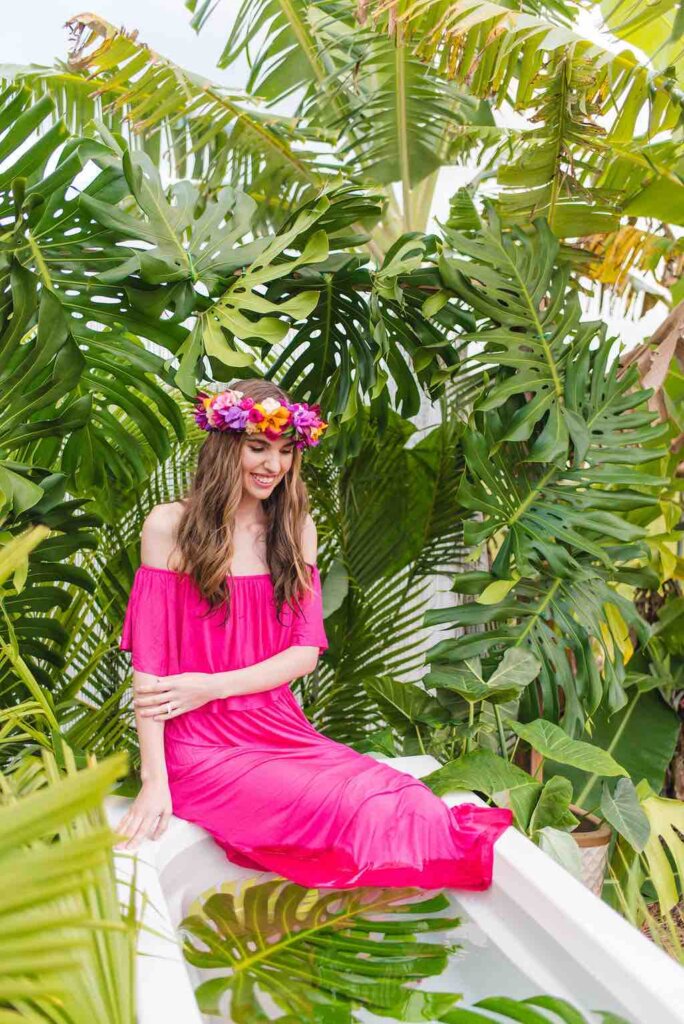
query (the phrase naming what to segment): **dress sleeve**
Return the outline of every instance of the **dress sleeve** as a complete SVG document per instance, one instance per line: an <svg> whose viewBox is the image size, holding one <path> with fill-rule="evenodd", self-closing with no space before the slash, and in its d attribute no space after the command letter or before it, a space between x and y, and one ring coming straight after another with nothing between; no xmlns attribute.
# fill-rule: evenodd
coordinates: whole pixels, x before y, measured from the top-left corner
<svg viewBox="0 0 684 1024"><path fill-rule="evenodd" d="M309 592L300 601L298 611L294 616L290 646L319 646L319 654L324 652L329 646L323 623L323 614L322 593L320 575L317 564L310 565L312 576L313 593Z"/></svg>
<svg viewBox="0 0 684 1024"><path fill-rule="evenodd" d="M178 613L180 578L178 573L143 565L136 571L125 614L119 645L120 649L131 652L132 669L157 675L171 675L179 672L179 644Z"/></svg>

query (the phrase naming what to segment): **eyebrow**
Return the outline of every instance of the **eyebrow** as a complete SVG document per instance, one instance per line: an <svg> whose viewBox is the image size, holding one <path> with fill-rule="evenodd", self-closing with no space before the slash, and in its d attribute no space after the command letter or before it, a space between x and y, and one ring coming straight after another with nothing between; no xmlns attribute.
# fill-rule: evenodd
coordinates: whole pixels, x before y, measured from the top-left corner
<svg viewBox="0 0 684 1024"><path fill-rule="evenodd" d="M265 440L258 438L250 438L248 443L254 444L254 443L266 446L269 446ZM294 441L290 441L283 445L280 450L291 447L294 447Z"/></svg>

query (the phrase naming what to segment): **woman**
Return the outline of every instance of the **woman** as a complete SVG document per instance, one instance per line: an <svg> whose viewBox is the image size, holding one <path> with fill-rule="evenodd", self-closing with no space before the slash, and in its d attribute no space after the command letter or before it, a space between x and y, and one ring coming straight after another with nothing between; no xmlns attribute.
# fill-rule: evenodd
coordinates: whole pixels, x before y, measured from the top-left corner
<svg viewBox="0 0 684 1024"><path fill-rule="evenodd" d="M483 889L491 884L494 841L511 822L511 811L466 804L450 809L420 781L319 734L308 722L290 688L290 682L311 672L328 644L323 622L316 530L300 472L303 449L317 445L327 424L318 415L320 407L291 402L285 392L267 380L237 380L229 390L213 396L200 393L195 419L208 433L187 498L154 509L143 524L140 564L135 577L119 646L132 652L136 719L142 755L142 789L118 828L130 850L147 837L158 838L166 829L171 813L203 826L236 864L273 871L305 886L343 888L364 885Z"/></svg>

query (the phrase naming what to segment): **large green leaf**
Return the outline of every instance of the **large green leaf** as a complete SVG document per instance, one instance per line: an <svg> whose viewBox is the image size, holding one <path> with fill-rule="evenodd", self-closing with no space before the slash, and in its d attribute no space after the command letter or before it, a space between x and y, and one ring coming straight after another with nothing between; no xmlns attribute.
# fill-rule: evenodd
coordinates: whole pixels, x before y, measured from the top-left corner
<svg viewBox="0 0 684 1024"><path fill-rule="evenodd" d="M571 830L580 822L569 809L572 800L572 786L568 780L560 776L555 776L545 783L531 818L529 828L532 834L546 829L561 830Z"/></svg>
<svg viewBox="0 0 684 1024"><path fill-rule="evenodd" d="M648 841L650 830L649 820L642 808L633 782L629 779L619 779L613 794L609 789L607 783L603 783L602 795L600 808L602 816L624 837L637 852L641 852Z"/></svg>
<svg viewBox="0 0 684 1024"><path fill-rule="evenodd" d="M299 1021L320 1021L320 1014L339 1014L328 1019L349 1019L341 1013L345 1006L359 1005L401 1019L447 1009L458 997L414 992L407 983L443 972L450 946L418 941L415 934L444 932L459 922L442 914L450 906L444 894L416 900L417 890L388 890L362 889L343 892L309 890L280 879L248 885L240 896L228 887L200 900L180 925L186 935L184 950L186 958L196 967L213 969L214 977L202 983L197 990L198 1003L204 1012L218 1013L222 995L230 993L229 1016L238 1024L267 1020L261 999L267 993L281 1009ZM230 968L231 974L216 977L216 969ZM296 971L297 984L290 983Z"/></svg>
<svg viewBox="0 0 684 1024"><path fill-rule="evenodd" d="M433 664L430 672L424 679L425 686L456 691L468 702L477 702L485 700L492 704L505 703L519 696L521 692L539 674L540 664L530 651L517 647L511 647L506 650L500 664L487 680L483 677L480 659L476 657L459 663Z"/></svg>
<svg viewBox="0 0 684 1024"><path fill-rule="evenodd" d="M577 291L571 283L571 265L559 256L559 245L545 220L537 219L531 232L503 230L491 206L477 231L447 231L450 252L443 252L439 264L444 285L473 307L478 320L476 331L463 337L479 344L469 360L496 370L476 405L483 411L498 409L515 395L521 400L519 408L513 407L501 426L497 442L530 442L521 461L551 463L564 467L572 450L576 458L569 477L583 477L583 464L587 458L589 481L592 477L592 464L600 455L602 467L608 458L620 465L629 460L642 461L647 454L635 448L622 455L615 450L617 444L653 442L666 431L652 425L654 417L644 406L648 395L644 392L636 406L627 405L626 393L634 387L635 377L619 378L617 365L608 369L610 346L605 337L605 327L597 322L583 322ZM618 421L615 414L625 412Z"/></svg>
<svg viewBox="0 0 684 1024"><path fill-rule="evenodd" d="M146 351L134 335L139 331L154 340L173 339L173 326L162 332L156 319L140 316L123 292L94 285L93 277L122 258L113 238L104 238L101 227L83 216L74 182L86 167L95 174L83 191L103 202L116 203L126 191L117 154L90 140L69 140L60 153L55 150L65 134L51 129L36 139L31 136L49 114L51 103L46 99L30 110L27 90L9 90L0 101L0 127L15 123L5 140L5 147L15 146L21 155L0 174L0 216L9 226L0 239L0 280L3 286L3 302L0 308L0 349L3 364L2 382L5 399L0 426L0 443L8 451L22 450L23 460L67 470L74 490L89 490L105 509L111 507L110 492L144 479L157 459L168 451L170 431L182 435L183 425L176 406L152 375L167 377L161 358ZM46 174L43 169L47 158L54 155L54 167Z"/></svg>
<svg viewBox="0 0 684 1024"><path fill-rule="evenodd" d="M473 790L483 793L492 798L501 806L510 806L520 827L526 830L534 808L542 791L542 785L526 772L489 750L481 749L464 755L436 770L422 780L440 797L455 790Z"/></svg>
<svg viewBox="0 0 684 1024"><path fill-rule="evenodd" d="M545 571L519 579L503 600L493 606L474 603L427 611L425 624L449 624L466 628L464 635L442 639L426 653L427 662L441 666L477 656L484 659L492 672L505 650L518 647L530 650L541 666L537 687L528 686L522 695L525 718L543 715L556 720L561 717L561 700L564 700L563 726L571 736L582 732L586 714L593 714L605 698L609 708L616 710L627 704L625 666L617 635L612 639L618 623L609 608L619 609L619 620L628 623L643 644L648 641L649 631L632 604L608 585L607 579L632 579L631 571L621 568L641 552L632 545L605 549L612 560L607 567L594 567L584 559L573 567L564 562L559 545L544 544L544 550L558 575L549 576ZM485 590L497 577L479 572L456 576L452 589L474 594ZM599 673L593 648L594 641L605 651L603 673ZM574 665L568 657L567 648L573 652Z"/></svg>
<svg viewBox="0 0 684 1024"><path fill-rule="evenodd" d="M605 776L626 775L626 771L609 753L583 741L571 739L561 728L548 721L538 720L525 724L514 721L511 726L517 734L545 758L550 758L560 763L577 767L584 771Z"/></svg>
<svg viewBox="0 0 684 1024"><path fill-rule="evenodd" d="M420 723L436 724L447 719L445 710L432 698L416 685L398 682L386 677L367 680L366 686L367 692L378 704L386 721L402 734L417 728Z"/></svg>
<svg viewBox="0 0 684 1024"><path fill-rule="evenodd" d="M642 692L637 688L628 691L630 698L627 704L612 716L604 706L593 716L591 737L586 736L596 747L609 753L626 769L635 785L645 779L657 793L661 790L668 765L674 753L680 726L678 716L654 690ZM591 810L598 808L601 798L602 781L599 776L590 776L589 780L582 771L547 761L546 769L549 774L562 773L573 781L576 802ZM649 742L642 742L645 735Z"/></svg>
<svg viewBox="0 0 684 1024"><path fill-rule="evenodd" d="M661 908L663 912L670 910L679 902L684 884L684 805L681 801L658 796L644 780L637 787L641 805L650 825L650 834L644 849L644 856L648 865L650 877L656 890ZM672 863L676 869L677 877L673 870Z"/></svg>

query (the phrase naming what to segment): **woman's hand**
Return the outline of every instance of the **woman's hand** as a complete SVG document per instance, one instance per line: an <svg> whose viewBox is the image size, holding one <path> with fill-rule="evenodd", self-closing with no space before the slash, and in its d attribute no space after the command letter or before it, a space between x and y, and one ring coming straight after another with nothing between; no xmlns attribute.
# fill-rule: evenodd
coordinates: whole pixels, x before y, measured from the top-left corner
<svg viewBox="0 0 684 1024"><path fill-rule="evenodd" d="M137 671L133 689L134 697L133 703L138 713L143 717L151 717L158 721L165 721L195 709L220 696L210 674L196 673L184 673L166 676L157 676Z"/></svg>
<svg viewBox="0 0 684 1024"><path fill-rule="evenodd" d="M117 844L117 848L132 850L138 847L145 838L158 839L166 831L172 812L172 802L168 782L164 777L159 779L143 782L142 787L132 805L119 824L115 831L129 838Z"/></svg>

